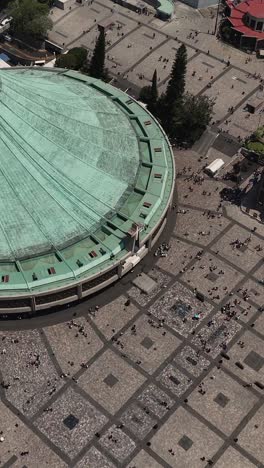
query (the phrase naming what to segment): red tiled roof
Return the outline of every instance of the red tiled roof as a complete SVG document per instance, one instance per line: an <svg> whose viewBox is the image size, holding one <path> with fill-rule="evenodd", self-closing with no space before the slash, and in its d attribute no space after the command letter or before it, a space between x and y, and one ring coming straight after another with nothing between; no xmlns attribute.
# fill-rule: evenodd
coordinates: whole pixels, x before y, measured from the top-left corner
<svg viewBox="0 0 264 468"><path fill-rule="evenodd" d="M246 36L258 38L256 39L264 39L264 32L262 32L256 31L244 25L244 24L240 26L236 26L233 24L232 24L235 29L239 32ZM229 22L233 23L232 22L232 21ZM230 20L230 18L228 19Z"/></svg>
<svg viewBox="0 0 264 468"><path fill-rule="evenodd" d="M254 3L250 2L252 3L249 6L248 13L253 16L257 18L264 18L264 2L258 2Z"/></svg>
<svg viewBox="0 0 264 468"><path fill-rule="evenodd" d="M254 37L258 39L264 39L264 32L256 31L244 24L243 18L246 13L249 13L249 15L260 19L264 18L264 0L246 0L236 4L231 0L226 0L227 5L230 7L231 11L230 15L228 18L234 29L247 36Z"/></svg>
<svg viewBox="0 0 264 468"><path fill-rule="evenodd" d="M231 10L233 9L240 12L244 14L247 13L257 18L264 18L264 0L245 0L237 3L232 0L226 0L226 3L230 6Z"/></svg>

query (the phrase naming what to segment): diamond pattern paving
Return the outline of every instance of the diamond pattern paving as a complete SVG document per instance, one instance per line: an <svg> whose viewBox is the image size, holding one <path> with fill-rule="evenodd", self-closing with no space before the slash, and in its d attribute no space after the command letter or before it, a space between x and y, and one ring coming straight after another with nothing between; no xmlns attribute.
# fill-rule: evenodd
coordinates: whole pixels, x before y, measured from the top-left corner
<svg viewBox="0 0 264 468"><path fill-rule="evenodd" d="M237 186L228 176L237 157L231 153L238 143L230 144L227 132L210 147L217 134L212 126L190 151L174 149L178 195L169 214L161 250L154 246L152 252L134 269L134 273L91 299L30 320L0 320L0 466L75 468L185 468L260 468L264 459L264 433L263 392L264 388L263 323L263 257L264 225L242 211L236 198ZM53 7L53 16L56 26L51 33L55 42L92 48L97 34L97 23L106 17L115 25L107 33L107 69L128 80L133 95L133 82L140 86L149 85L153 72L157 67L159 91L164 91L176 51L182 40L188 42L188 56L186 90L215 98L213 121L218 121L217 127L229 131L231 136L247 137L258 125L261 107L249 116L244 110L245 102L258 100L259 79L247 75L262 73L263 64L252 54L249 68L242 53L230 47L230 67L226 66L226 52L212 34L215 22L215 12L201 14L176 2L176 18L160 29L160 19L143 15L127 10L122 6L112 12L107 2L95 0L91 6L64 11ZM119 183L113 189L123 193L136 172L136 165L124 167L118 160L130 152L130 161L139 151L147 158L147 142L145 138L132 141L133 149L124 144L125 134L119 140L120 150L113 166L105 151L98 160L98 167L107 164L107 176ZM55 125L65 106L61 86L56 82L56 97L48 93L49 84L42 80L41 97L34 88L38 74L36 69L31 78L32 88L25 90L27 101L35 100L30 113L33 119L40 99L53 105L52 118ZM83 140L84 150L94 155L113 144L109 112L115 105L100 109L103 103L90 102L90 107L102 123L107 139L100 134L91 144ZM75 152L74 141L84 139L82 134L73 136L71 122L75 119L77 129L82 127L83 114L78 107L80 86L76 94L69 88L66 95L71 95L71 117L56 131L70 134L74 139L54 134L71 153ZM70 212L60 205L65 215L58 220L64 234L80 221L73 198L69 195ZM226 163L218 178L208 178L203 171L205 164L212 162L218 156ZM24 183L15 169L23 156L12 138L12 159L18 158L12 172L23 189L33 191L34 187ZM243 163L243 187L248 186L258 165L239 156ZM87 165L80 180L70 174L75 189L80 182L84 194L88 182L98 183ZM17 112L16 123L25 128L38 123L26 121L23 102L13 99ZM5 225L12 217L26 236L33 235L22 214L9 211L11 218L3 221ZM94 233L94 241L107 245L113 231L118 236L120 225L102 234ZM143 158L139 192L145 193L146 182L144 174L153 163ZM142 272L156 284L143 293L139 284ZM18 239L20 230L10 230L9 238L0 240L11 252L13 238ZM12 192L11 179L7 197L3 191L2 202L7 209ZM50 164L57 164L62 155L50 151ZM30 133L26 132L19 148L30 146ZM41 129L41 138L50 126L43 113L40 120L46 124ZM7 76L3 98L13 92ZM122 129L133 125L123 111ZM86 196L77 199L83 213L86 209ZM115 202L111 201L102 208L106 215ZM42 194L35 192L34 202L34 211ZM122 213L123 223L127 223L131 213ZM87 258L87 250L80 248L79 256ZM21 88L26 83L20 70L21 80L17 84ZM2 169L6 173L10 163L5 159ZM8 265L2 264L3 274L8 274ZM37 234L37 241L44 236L46 241L44 231ZM6 105L3 117L8 118L9 111ZM229 106L234 106L234 113L229 116ZM203 295L203 301L197 297L197 291ZM3 147L6 135L1 133ZM56 230L56 238L61 236L60 230ZM187 21L176 20L184 15ZM59 205L58 198L51 206ZM115 127L114 135L121 132ZM54 222L49 231L56 229ZM80 233L87 228L82 224ZM53 196L50 191L45 200ZM64 255L65 266L69 258Z"/></svg>

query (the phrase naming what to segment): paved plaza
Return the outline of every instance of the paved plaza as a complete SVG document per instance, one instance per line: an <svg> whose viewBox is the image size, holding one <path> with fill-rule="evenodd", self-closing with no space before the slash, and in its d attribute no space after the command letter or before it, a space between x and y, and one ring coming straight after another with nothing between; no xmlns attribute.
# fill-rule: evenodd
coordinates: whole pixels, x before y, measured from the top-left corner
<svg viewBox="0 0 264 468"><path fill-rule="evenodd" d="M222 157L228 166L234 161L237 143L216 134L212 128L190 151L174 151L177 176L175 197L166 228L152 254L116 284L89 300L29 319L0 319L0 468L211 468L260 468L264 466L264 274L263 251L264 225L244 214L236 204L223 200L223 190L234 188L233 182L224 178L210 179L203 172L204 166L217 157ZM180 16L169 23L163 23L152 16L140 16L106 0L94 1L90 7L77 7L68 12L54 10L54 40L73 46L83 44L91 50L97 33L97 22L108 17L123 27L109 33L108 67L118 80L118 72L136 87L149 83L155 66L160 76L160 90L165 85L178 43L173 36L188 44L188 73L187 86L193 93L204 93L216 97L215 120L230 130L231 135L242 136L253 129L259 115L248 116L243 110L246 100L258 93L259 80L247 74L260 72L260 63L253 58L250 64L245 64L245 55L218 42L207 30L213 30L214 10L198 14L184 6L179 8ZM192 28L202 30L195 39L187 38ZM228 106L234 106L235 112L228 117ZM256 168L251 162L248 166L249 175ZM228 68L222 59L232 62Z"/></svg>
<svg viewBox="0 0 264 468"><path fill-rule="evenodd" d="M262 249L264 233L263 226L242 213L239 207L221 200L221 191L231 181L204 179L195 184L193 175L201 172L206 157L195 151L175 151L178 191L162 241L168 243L165 257L157 250L119 282L97 296L77 305L35 318L0 322L0 375L1 379L0 428L0 466L23 468L49 467L106 468L122 467L133 468L208 468L213 465L219 468L244 468L263 467L264 454L263 450L264 328L263 312L264 296L263 284L264 274ZM245 245L240 249L233 246L237 238Z"/></svg>
<svg viewBox="0 0 264 468"><path fill-rule="evenodd" d="M248 55L223 43L214 36L216 16L216 9L195 10L180 2L176 2L175 16L169 23L156 19L152 12L148 15L140 15L109 0L93 0L92 5L77 6L65 11L54 8L51 16L54 26L49 38L67 49L78 46L85 47L91 57L98 34L98 24L112 24L112 28L106 31L106 66L112 79L112 84L125 90L132 95L137 97L141 87L150 84L154 70L157 69L159 93L165 92L176 51L182 42L186 44L188 59L186 82L186 90L196 95L207 95L215 100L213 120L218 129L224 130L235 137L243 138L251 134L258 125L263 122L264 92L260 86L263 75L263 61L257 59L255 55ZM246 111L246 103L254 103L256 111L253 115Z"/></svg>

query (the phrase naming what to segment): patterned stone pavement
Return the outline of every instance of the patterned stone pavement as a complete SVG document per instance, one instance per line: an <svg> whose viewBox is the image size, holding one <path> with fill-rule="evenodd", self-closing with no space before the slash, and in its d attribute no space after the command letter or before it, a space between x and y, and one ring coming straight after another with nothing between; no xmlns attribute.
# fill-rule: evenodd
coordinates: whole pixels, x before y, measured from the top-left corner
<svg viewBox="0 0 264 468"><path fill-rule="evenodd" d="M193 174L200 174L204 165L217 157L222 157L227 164L232 161L231 145L223 139L216 144L203 138L192 151L175 151L175 161L178 174L174 206L163 239L171 245L166 257L150 256L118 283L86 302L28 320L0 321L0 468L112 468L116 467L139 468L210 468L251 468L264 466L264 413L263 400L264 378L264 288L263 244L264 227L242 213L237 206L221 202L221 190L230 186L230 181L205 179L194 185ZM240 52L221 46L211 35L208 43L207 28L214 26L211 17L199 15L199 26L196 13L186 15L182 26L179 18L165 25L152 17L141 17L119 6L115 6L108 0L101 3L95 0L91 8L76 9L62 17L56 17L55 33L69 45L85 44L90 49L96 36L96 20L112 18L122 26L120 31L113 30L109 35L108 63L111 73L118 71L138 86L140 72L146 75L139 85L147 84L155 66L159 68L161 91L171 68L158 59L165 54L171 60L175 53L173 44L175 34L188 45L188 86L196 93L208 93L207 84L213 75L213 91L216 98L215 117L235 135L250 132L258 115L245 120L244 100L257 93L258 80L247 76L248 65ZM131 282L142 271L155 281L155 288L147 295ZM230 102L236 109L230 122L226 122ZM193 27L201 31L195 40L187 37ZM260 64L253 60L250 64L252 73L258 73ZM231 55L232 68L225 67L223 60ZM90 28L79 40L76 24L81 30ZM233 243L237 238L245 244L238 250ZM196 292L204 294L204 301L197 299ZM232 81L233 91L226 91ZM133 47L127 48L126 43L133 43Z"/></svg>
<svg viewBox="0 0 264 468"><path fill-rule="evenodd" d="M190 184L197 188L185 173L199 172L204 163L194 151L175 152L176 167L181 168L178 179L181 195L170 215L169 225L164 238L170 237L167 257L150 257L119 283L93 299L49 315L21 321L0 321L0 373L1 377L0 428L0 466L26 468L44 467L111 468L115 467L144 468L172 467L181 468L233 467L238 468L263 467L263 448L264 329L263 308L263 255L258 246L263 244L264 227L254 222L255 231L248 227L248 218L233 205L234 218L230 217L227 204L221 204L219 189L226 182L210 180L211 196L188 197ZM132 284L132 278L144 272L155 281L155 287L148 296ZM250 237L247 248L237 249L232 244L237 238L243 242ZM204 295L204 303L196 298L197 291ZM183 157L190 167L182 172ZM208 187L209 181L205 176L201 189ZM200 207L206 199L206 210Z"/></svg>
<svg viewBox="0 0 264 468"><path fill-rule="evenodd" d="M251 134L263 120L263 110L264 92L260 85L263 78L263 63L254 56L246 54L218 40L214 34L216 18L216 7L197 11L180 2L176 2L174 18L168 22L158 20L151 12L148 16L139 14L109 0L94 0L92 5L77 6L65 11L54 8L51 17L55 25L50 33L50 40L67 49L80 46L86 48L90 57L99 31L97 25L102 22L113 26L106 32L106 66L114 85L128 91L133 96L137 96L141 87L149 85L155 69L158 77L158 89L161 94L166 88L175 54L181 43L186 45L188 57L188 64L186 78L186 90L196 95L207 95L215 100L213 120L218 127L235 137L243 138ZM257 110L253 115L246 111L245 107L248 101L255 104ZM227 151L224 160L228 160L230 156ZM233 107L232 114L229 108Z"/></svg>

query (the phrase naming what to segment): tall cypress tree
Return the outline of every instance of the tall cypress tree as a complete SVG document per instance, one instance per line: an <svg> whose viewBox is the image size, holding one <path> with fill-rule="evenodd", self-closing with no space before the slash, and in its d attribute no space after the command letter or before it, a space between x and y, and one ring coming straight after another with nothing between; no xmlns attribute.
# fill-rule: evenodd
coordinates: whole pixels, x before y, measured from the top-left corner
<svg viewBox="0 0 264 468"><path fill-rule="evenodd" d="M155 115L156 113L158 97L157 78L157 73L156 68L153 74L151 86L150 95L150 101L148 107L151 113Z"/></svg>
<svg viewBox="0 0 264 468"><path fill-rule="evenodd" d="M106 77L105 64L105 34L103 30L101 30L97 39L92 58L90 64L90 75L95 78L101 79L105 79Z"/></svg>
<svg viewBox="0 0 264 468"><path fill-rule="evenodd" d="M156 68L153 74L151 88L151 95L154 102L156 103L158 98L157 80L157 71Z"/></svg>
<svg viewBox="0 0 264 468"><path fill-rule="evenodd" d="M167 87L165 95L165 99L168 105L171 105L177 101L181 100L184 94L185 88L185 79L187 63L187 52L186 48L184 44L182 44L177 51L175 59L172 68L169 81Z"/></svg>
<svg viewBox="0 0 264 468"><path fill-rule="evenodd" d="M158 103L157 110L162 124L165 130L169 135L171 134L172 126L174 126L175 116L180 114L184 96L185 84L185 78L187 62L187 53L186 48L184 44L182 44L177 51L175 57L166 91L160 98Z"/></svg>

